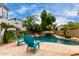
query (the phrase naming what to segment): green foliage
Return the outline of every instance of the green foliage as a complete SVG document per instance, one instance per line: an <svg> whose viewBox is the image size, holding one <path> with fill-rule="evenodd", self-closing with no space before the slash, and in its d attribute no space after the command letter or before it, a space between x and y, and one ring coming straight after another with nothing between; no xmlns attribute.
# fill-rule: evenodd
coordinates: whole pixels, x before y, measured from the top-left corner
<svg viewBox="0 0 79 59"><path fill-rule="evenodd" d="M42 25L36 24L36 21L38 21L37 17L33 15L34 16L31 16L27 17L27 20L23 22L23 26L25 26L28 32L29 31L34 32L34 33L39 32L41 32L42 31L41 26Z"/></svg>
<svg viewBox="0 0 79 59"><path fill-rule="evenodd" d="M54 23L56 19L55 16L54 16L50 13L49 12L46 18L46 21L44 21L48 24L46 25L52 25L53 21Z"/></svg>
<svg viewBox="0 0 79 59"><path fill-rule="evenodd" d="M54 23L56 19L55 16L54 17L51 13L47 13L46 9L45 11L44 9L41 13L41 21L42 19L41 24L43 30L46 30L46 27L50 25L53 25L53 21Z"/></svg>
<svg viewBox="0 0 79 59"><path fill-rule="evenodd" d="M36 15L32 15L27 17L27 22L30 22L31 24L35 24L35 22L39 20L39 18L38 20Z"/></svg>
<svg viewBox="0 0 79 59"><path fill-rule="evenodd" d="M11 41L15 40L14 33L9 31L8 30L5 34L5 39L3 43L7 43Z"/></svg>
<svg viewBox="0 0 79 59"><path fill-rule="evenodd" d="M48 25L47 27L46 25L46 30L48 31L52 31L53 30L53 26L52 25Z"/></svg>
<svg viewBox="0 0 79 59"><path fill-rule="evenodd" d="M3 43L8 43L8 36L6 36L7 34L7 29L10 28L15 27L13 26L5 23L1 23L1 27L4 28L5 28L4 36L3 41Z"/></svg>
<svg viewBox="0 0 79 59"><path fill-rule="evenodd" d="M46 30L47 23L43 23L45 22L41 23L42 30Z"/></svg>
<svg viewBox="0 0 79 59"><path fill-rule="evenodd" d="M36 16L32 15L33 16L28 16L26 20L24 21L23 22L23 26L26 27L27 31L32 31L33 29L33 25L36 23L34 22L38 20Z"/></svg>
<svg viewBox="0 0 79 59"><path fill-rule="evenodd" d="M55 26L58 24L53 24L53 30L56 31L59 29Z"/></svg>
<svg viewBox="0 0 79 59"><path fill-rule="evenodd" d="M15 26L4 23L1 23L1 27L7 29L7 28L11 28Z"/></svg>
<svg viewBox="0 0 79 59"><path fill-rule="evenodd" d="M38 33L42 32L42 29L40 25L38 24L34 24L33 27L33 31L34 33Z"/></svg>
<svg viewBox="0 0 79 59"><path fill-rule="evenodd" d="M47 15L47 11L45 10L44 9L41 13L40 18L41 16L42 22L43 24L46 20Z"/></svg>
<svg viewBox="0 0 79 59"><path fill-rule="evenodd" d="M64 36L67 38L71 38L72 36L69 30L66 31Z"/></svg>
<svg viewBox="0 0 79 59"><path fill-rule="evenodd" d="M66 24L67 26L70 30L74 29L78 29L79 27L79 23L75 22L69 22Z"/></svg>
<svg viewBox="0 0 79 59"><path fill-rule="evenodd" d="M62 29L65 37L69 37L69 39L72 35L70 31L70 30L77 29L79 28L79 23L75 22L68 22L67 24L63 25L63 28Z"/></svg>
<svg viewBox="0 0 79 59"><path fill-rule="evenodd" d="M9 31L8 32L7 30L6 39L11 40L15 40L14 33Z"/></svg>
<svg viewBox="0 0 79 59"><path fill-rule="evenodd" d="M71 38L71 33L70 33L68 25L64 25L63 28L64 36L67 38Z"/></svg>
<svg viewBox="0 0 79 59"><path fill-rule="evenodd" d="M40 18L41 16L41 25L37 24L36 21L40 20L38 19L37 18L35 15L29 16L27 18L23 23L23 26L26 27L27 31L30 31L36 33L40 32L44 30L54 30L51 28L55 28L54 24L53 26L53 21L54 23L56 19L51 13L47 13L46 9L45 11L44 9L41 13Z"/></svg>

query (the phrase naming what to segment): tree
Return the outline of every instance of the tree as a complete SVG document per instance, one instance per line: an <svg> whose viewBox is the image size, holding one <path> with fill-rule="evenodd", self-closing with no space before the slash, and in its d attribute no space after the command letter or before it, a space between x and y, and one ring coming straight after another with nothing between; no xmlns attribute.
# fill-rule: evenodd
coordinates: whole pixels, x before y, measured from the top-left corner
<svg viewBox="0 0 79 59"><path fill-rule="evenodd" d="M41 21L42 19L41 24L43 30L46 30L46 27L50 25L52 26L53 25L53 21L54 23L56 19L55 16L50 13L47 13L46 9L45 11L44 9L41 13Z"/></svg>
<svg viewBox="0 0 79 59"><path fill-rule="evenodd" d="M43 30L46 30L46 26L48 24L44 21L46 21L47 14L47 11L45 10L44 9L41 13L40 18L41 16L41 26Z"/></svg>
<svg viewBox="0 0 79 59"><path fill-rule="evenodd" d="M2 23L1 26L3 28L5 28L4 36L3 41L3 43L8 43L8 39L5 37L7 37L6 33L7 35L7 29L10 28L14 27L14 26L4 23Z"/></svg>
<svg viewBox="0 0 79 59"><path fill-rule="evenodd" d="M23 22L23 26L26 27L27 31L33 31L34 27L34 26L36 23L36 21L38 21L37 17L34 15L30 16L28 16L26 20Z"/></svg>
<svg viewBox="0 0 79 59"><path fill-rule="evenodd" d="M33 27L33 33L38 33L42 32L42 30L41 25L37 24L34 24Z"/></svg>
<svg viewBox="0 0 79 59"><path fill-rule="evenodd" d="M49 12L46 18L46 21L47 25L52 25L53 23L53 21L54 23L56 19L55 16L54 16L50 13Z"/></svg>
<svg viewBox="0 0 79 59"><path fill-rule="evenodd" d="M42 11L40 16L41 16L42 23L44 23L46 19L47 15L47 11L45 10Z"/></svg>
<svg viewBox="0 0 79 59"><path fill-rule="evenodd" d="M27 21L31 23L32 24L36 23L35 22L39 20L39 18L38 20L36 15L32 15L27 17Z"/></svg>

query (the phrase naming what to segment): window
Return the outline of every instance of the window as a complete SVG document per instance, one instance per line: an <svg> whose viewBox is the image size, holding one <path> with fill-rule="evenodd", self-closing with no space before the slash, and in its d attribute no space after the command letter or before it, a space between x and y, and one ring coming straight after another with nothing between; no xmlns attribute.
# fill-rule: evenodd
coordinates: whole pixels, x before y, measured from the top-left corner
<svg viewBox="0 0 79 59"><path fill-rule="evenodd" d="M6 14L4 13L3 12L3 17L7 18L6 17Z"/></svg>

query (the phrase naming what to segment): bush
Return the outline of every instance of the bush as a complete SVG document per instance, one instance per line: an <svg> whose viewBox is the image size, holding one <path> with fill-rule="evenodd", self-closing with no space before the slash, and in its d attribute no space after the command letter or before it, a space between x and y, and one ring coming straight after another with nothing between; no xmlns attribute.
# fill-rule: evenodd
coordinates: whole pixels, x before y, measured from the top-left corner
<svg viewBox="0 0 79 59"><path fill-rule="evenodd" d="M64 36L66 37L64 38L71 38L72 36L69 30L67 30Z"/></svg>
<svg viewBox="0 0 79 59"><path fill-rule="evenodd" d="M5 42L7 43L11 41L15 40L14 33L10 31L7 31L5 34Z"/></svg>
<svg viewBox="0 0 79 59"><path fill-rule="evenodd" d="M38 33L42 32L42 30L41 25L37 24L34 24L33 27L33 31L32 29L33 33Z"/></svg>
<svg viewBox="0 0 79 59"><path fill-rule="evenodd" d="M47 27L46 25L46 30L48 31L52 31L53 30L53 26L52 25L48 25Z"/></svg>
<svg viewBox="0 0 79 59"><path fill-rule="evenodd" d="M13 40L15 40L14 33L9 31L8 31L6 35L8 39Z"/></svg>

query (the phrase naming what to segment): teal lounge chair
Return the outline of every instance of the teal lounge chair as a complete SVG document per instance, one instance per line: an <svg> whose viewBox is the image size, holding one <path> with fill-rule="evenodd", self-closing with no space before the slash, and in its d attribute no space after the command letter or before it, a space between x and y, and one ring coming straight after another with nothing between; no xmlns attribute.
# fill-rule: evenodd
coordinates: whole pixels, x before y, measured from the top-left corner
<svg viewBox="0 0 79 59"><path fill-rule="evenodd" d="M27 45L27 50L26 50L27 52L29 47L33 49L33 53L37 52L36 51L37 46L39 49L40 47L39 41L36 41L34 40L35 38L28 34L26 35L24 35L24 41L28 46Z"/></svg>
<svg viewBox="0 0 79 59"><path fill-rule="evenodd" d="M18 46L24 43L24 38L23 37L19 38L17 36L15 32L14 31L14 35L16 40L17 47Z"/></svg>

